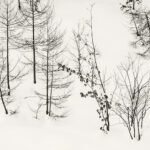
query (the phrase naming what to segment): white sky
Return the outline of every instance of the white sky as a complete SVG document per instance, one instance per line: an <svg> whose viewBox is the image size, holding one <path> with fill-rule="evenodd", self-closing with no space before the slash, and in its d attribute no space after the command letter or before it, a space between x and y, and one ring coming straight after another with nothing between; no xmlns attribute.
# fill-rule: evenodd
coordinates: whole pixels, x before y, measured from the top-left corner
<svg viewBox="0 0 150 150"><path fill-rule="evenodd" d="M101 57L103 64L105 64L107 68L108 68L112 70L117 64L118 66L121 60L127 56L128 52L135 52L130 46L129 44L131 40L132 37L129 30L128 21L126 16L122 14L122 13L120 9L119 0L54 0L55 4L55 6L56 16L60 18L62 21L62 25L63 25L65 29L66 27L67 35L71 36L71 31L77 27L77 25L81 20L88 19L88 13L89 15L88 9L90 5L90 4L95 3L94 12L94 28L96 43L97 46L100 50L102 57ZM69 44L72 41L68 41Z"/></svg>

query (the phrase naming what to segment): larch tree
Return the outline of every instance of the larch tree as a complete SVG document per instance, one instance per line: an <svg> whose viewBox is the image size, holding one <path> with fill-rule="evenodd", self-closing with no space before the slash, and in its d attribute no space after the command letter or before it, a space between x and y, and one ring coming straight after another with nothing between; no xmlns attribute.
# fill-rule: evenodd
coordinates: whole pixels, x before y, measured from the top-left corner
<svg viewBox="0 0 150 150"><path fill-rule="evenodd" d="M20 24L24 23L23 22L23 20L19 14L18 10L15 4L16 4L16 1L12 0L2 0L1 4L0 17L0 24L1 28L0 28L2 44L4 50L4 56L6 53L7 69L7 81L8 95L10 95L11 91L10 81L11 79L9 78L13 77L13 73L11 76L10 72L12 72L12 68L14 71L14 65L10 65L14 63L10 63L11 59L11 57L13 54L13 52L11 52L15 49L14 46L14 39L16 39L20 37L22 33L21 32L19 29ZM13 56L13 61L17 63L18 60L15 59L18 58ZM18 73L19 76L20 72L20 70ZM16 71L17 73L17 70Z"/></svg>
<svg viewBox="0 0 150 150"><path fill-rule="evenodd" d="M121 4L121 8L124 13L130 18L130 24L131 30L134 36L134 38L135 40L131 42L131 45L135 47L135 48L142 49L137 54L143 57L149 56L150 48L150 10L143 5L142 0L130 0L125 2L127 3Z"/></svg>
<svg viewBox="0 0 150 150"><path fill-rule="evenodd" d="M15 111L8 108L10 107L8 107L13 101L14 103L14 99L13 95L14 97L13 93L17 90L15 89L20 85L21 81L22 78L26 75L23 70L25 69L20 68L22 69L17 68L18 64L18 60L15 64L11 64L10 73L10 82L12 86L11 87L11 93L13 94L9 95L8 95L7 78L7 56L5 51L6 51L3 47L4 46L0 46L2 47L0 50L0 98L1 100L6 114L11 114L15 113Z"/></svg>
<svg viewBox="0 0 150 150"><path fill-rule="evenodd" d="M0 95L1 101L2 103L6 114L8 114L8 110L6 106L5 97L6 96L7 96L6 90L7 91L6 81L6 77L7 75L5 71L6 69L6 57L4 57L4 51L2 48L0 51Z"/></svg>
<svg viewBox="0 0 150 150"><path fill-rule="evenodd" d="M70 95L70 92L69 87L71 83L71 81L68 74L64 72L61 68L58 68L58 63L60 63L64 58L63 38L64 34L59 31L59 24L55 23L54 16L54 11L52 7L47 14L47 22L45 26L45 30L43 30L43 42L40 43L41 49L39 53L36 55L42 60L37 63L38 71L41 74L40 79L42 82L42 86L44 85L42 92L36 91L36 94L41 98L39 99L43 100L43 105L47 106L46 107L46 114L50 116L55 118L58 117L65 117L65 115L61 112L59 111L63 108L63 104L67 99Z"/></svg>
<svg viewBox="0 0 150 150"><path fill-rule="evenodd" d="M42 35L41 30L42 30L44 25L45 25L47 20L47 15L46 17L47 11L48 11L50 6L49 1L42 1L42 2L38 0L24 0L20 1L20 0L18 2L18 7L20 11L20 12L26 21L24 22L23 26L26 32L25 33L22 41L24 41L19 45L23 45L25 49L32 49L32 53L33 53L32 57L33 73L33 81L35 85L37 81L36 78L36 55L39 48L38 46L42 39ZM30 57L29 60L31 59Z"/></svg>

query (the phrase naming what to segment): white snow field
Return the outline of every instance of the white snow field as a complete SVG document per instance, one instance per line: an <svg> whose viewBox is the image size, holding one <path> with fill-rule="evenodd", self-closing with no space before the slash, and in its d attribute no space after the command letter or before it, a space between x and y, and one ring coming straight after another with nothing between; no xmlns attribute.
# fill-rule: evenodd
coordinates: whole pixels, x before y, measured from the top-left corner
<svg viewBox="0 0 150 150"><path fill-rule="evenodd" d="M55 120L47 117L43 117L38 120L34 118L34 114L29 107L31 103L36 105L35 98L26 98L33 95L35 87L30 80L25 80L14 95L15 102L9 105L13 110L18 109L18 114L5 116L2 105L0 105L0 150L150 150L150 121L145 124L142 139L141 141L131 140L125 127L118 121L111 125L111 131L107 134L105 134L99 130L100 126L100 122L96 110L97 106L94 100L89 99L81 99L79 94L78 83L74 83L72 95L66 103L65 111L67 111L67 117L62 119ZM56 6L56 16L62 19L62 26L67 29L66 33L70 36L70 33L77 23L87 17L87 9L91 2L96 2L94 16L97 24L95 25L96 35L97 45L100 49L102 55L101 58L105 65L112 70L125 58L129 51L135 53L129 45L130 40L132 38L128 29L128 21L121 12L119 6L119 0L97 0L93 1L83 0L55 0ZM148 115L148 121L150 118Z"/></svg>
<svg viewBox="0 0 150 150"><path fill-rule="evenodd" d="M68 117L61 119L56 120L49 118L44 117L38 120L33 117L34 113L29 109L28 105L28 101L32 101L32 99L29 100L22 98L26 96L31 95L33 87L28 88L25 85L24 90L20 87L19 95L16 99L18 102L18 113L14 115L8 116L1 113L0 116L0 146L2 150L42 150L46 149L53 150L98 150L102 149L109 150L136 150L149 149L150 129L150 124L144 127L144 134L141 141L131 140L126 129L122 124L116 123L111 126L111 132L105 134L99 130L100 124L96 110L96 104L93 100L89 99L85 100L80 98L79 93L80 88L76 89L73 93L69 100L66 104L66 109L68 112ZM13 109L17 108L15 103L15 107L12 106L12 110ZM25 84L29 84L27 80ZM3 109L1 107L1 112Z"/></svg>
<svg viewBox="0 0 150 150"><path fill-rule="evenodd" d="M131 141L125 128L121 126L117 125L111 127L111 132L107 135L103 133L99 130L99 121L96 114L95 110L91 108L90 102L79 102L78 99L73 99L76 101L69 114L69 117L62 120L56 120L46 119L36 120L30 116L27 117L20 113L20 114L14 116L10 116L0 115L0 146L2 150L41 150L45 149L56 150L97 150L101 149L110 150L142 150L143 148L149 150L150 129L149 125L145 130L144 135L140 142L135 141Z"/></svg>

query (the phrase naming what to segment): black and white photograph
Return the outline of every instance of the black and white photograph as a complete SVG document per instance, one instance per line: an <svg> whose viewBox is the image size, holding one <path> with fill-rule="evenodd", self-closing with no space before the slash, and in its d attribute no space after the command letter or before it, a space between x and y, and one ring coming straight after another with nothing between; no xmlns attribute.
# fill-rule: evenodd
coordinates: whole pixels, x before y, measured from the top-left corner
<svg viewBox="0 0 150 150"><path fill-rule="evenodd" d="M0 0L0 149L5 150L121 150L139 150L148 149L150 136L150 0Z"/></svg>

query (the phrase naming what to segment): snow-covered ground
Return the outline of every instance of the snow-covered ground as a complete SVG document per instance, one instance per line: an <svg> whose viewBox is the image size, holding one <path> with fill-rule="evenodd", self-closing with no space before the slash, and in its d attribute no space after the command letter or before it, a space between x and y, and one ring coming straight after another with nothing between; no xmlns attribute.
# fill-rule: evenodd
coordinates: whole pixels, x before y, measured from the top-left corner
<svg viewBox="0 0 150 150"><path fill-rule="evenodd" d="M144 133L141 142L131 141L127 131L122 124L116 123L111 126L111 132L108 134L104 134L99 130L100 124L98 116L96 112L96 105L95 101L88 99L90 100L81 99L79 95L79 89L77 89L78 85L79 84L75 83L73 93L69 100L66 104L67 117L62 119L55 120L50 118L45 117L38 120L34 118L34 113L30 110L29 106L32 102L34 104L32 97L35 87L30 79L29 81L25 80L14 96L15 102L11 104L13 109L18 109L18 113L11 116L7 116L1 113L0 116L0 149L3 150L144 150L149 150L150 128L150 124L145 125L144 129ZM102 59L105 63L105 65L112 69L118 64L131 49L128 44L130 40L131 36L129 35L127 23L120 11L118 5L119 1L110 0L97 0L95 8L95 20L97 20L96 30L99 30L96 33L96 39L101 42L96 44L100 47L102 55ZM59 16L62 20L62 25L67 28L67 33L71 32L77 22L84 17L87 11L86 8L88 8L90 1L82 0L56 0L56 16ZM3 108L0 106L0 112L3 112ZM31 98L27 99L29 95Z"/></svg>
<svg viewBox="0 0 150 150"><path fill-rule="evenodd" d="M141 142L131 141L125 128L121 125L115 125L111 126L111 132L107 135L103 133L99 130L99 121L96 112L94 108L88 107L93 105L91 102L82 102L77 99L74 99L74 107L70 108L69 116L64 119L56 120L45 118L46 119L37 120L31 117L32 115L27 117L20 113L13 116L9 116L1 115L0 118L0 146L2 150L41 150L45 149L58 150L97 150L101 149L110 150L136 150L149 149L150 129L150 124L145 131L144 135Z"/></svg>
<svg viewBox="0 0 150 150"><path fill-rule="evenodd" d="M111 131L109 134L105 134L99 130L100 124L96 110L96 102L90 99L89 100L81 99L79 95L79 88L75 88L73 94L70 98L66 105L66 109L68 113L68 117L61 119L56 120L49 118L44 117L38 120L34 118L34 114L26 104L28 103L28 99L22 98L32 93L32 86L27 90L24 86L24 92L20 89L19 95L16 99L19 109L17 114L11 116L7 116L1 113L0 118L0 146L2 150L41 150L45 149L56 150L98 150L102 149L109 150L137 150L148 149L149 145L150 133L150 125L145 126L144 135L139 143L135 140L131 141L127 131L122 124L117 123L117 122L111 125ZM77 86L78 82L74 84Z"/></svg>

